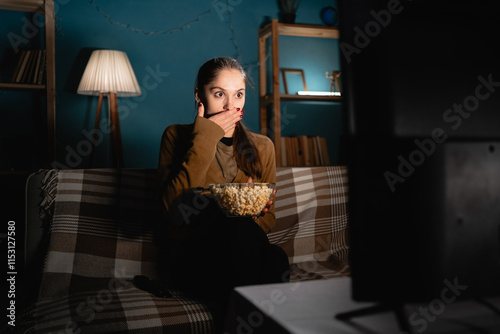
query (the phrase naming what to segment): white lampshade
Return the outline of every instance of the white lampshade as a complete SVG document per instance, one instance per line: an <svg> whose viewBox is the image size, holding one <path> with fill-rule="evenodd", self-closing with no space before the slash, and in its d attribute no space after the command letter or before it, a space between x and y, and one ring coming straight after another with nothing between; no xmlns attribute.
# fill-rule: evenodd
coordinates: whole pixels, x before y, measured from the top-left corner
<svg viewBox="0 0 500 334"><path fill-rule="evenodd" d="M84 95L94 95L114 93L119 97L141 96L141 90L127 55L125 52L113 50L96 50L92 52L76 93Z"/></svg>

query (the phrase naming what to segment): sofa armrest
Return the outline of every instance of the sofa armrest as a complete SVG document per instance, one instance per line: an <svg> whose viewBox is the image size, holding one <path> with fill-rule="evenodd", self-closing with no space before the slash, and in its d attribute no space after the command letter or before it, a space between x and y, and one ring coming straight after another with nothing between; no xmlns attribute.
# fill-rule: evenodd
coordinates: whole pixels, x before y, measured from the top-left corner
<svg viewBox="0 0 500 334"><path fill-rule="evenodd" d="M40 205L43 200L42 180L46 174L42 172L31 173L26 182L25 214L26 216L25 222L24 249L24 265L26 269L32 268L35 264L43 262L43 258L44 252L42 250L44 235L45 235L43 222L40 217Z"/></svg>
<svg viewBox="0 0 500 334"><path fill-rule="evenodd" d="M41 206L45 198L44 183L44 179L47 175L47 171L41 171L30 174L26 181L25 188L25 215L23 261L24 269L22 282L23 288L22 298L28 307L35 300L39 290L48 245L49 237L48 233L49 227L49 222L43 222L41 215Z"/></svg>

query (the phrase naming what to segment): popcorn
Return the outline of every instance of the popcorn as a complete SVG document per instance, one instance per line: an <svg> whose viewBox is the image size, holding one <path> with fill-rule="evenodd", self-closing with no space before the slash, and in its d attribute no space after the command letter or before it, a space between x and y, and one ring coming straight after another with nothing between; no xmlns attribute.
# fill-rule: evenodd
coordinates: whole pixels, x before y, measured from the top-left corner
<svg viewBox="0 0 500 334"><path fill-rule="evenodd" d="M211 191L220 207L229 215L238 216L258 216L268 201L269 201L273 191L271 184L263 183L255 183L245 184L229 183L227 184L218 184L210 185Z"/></svg>

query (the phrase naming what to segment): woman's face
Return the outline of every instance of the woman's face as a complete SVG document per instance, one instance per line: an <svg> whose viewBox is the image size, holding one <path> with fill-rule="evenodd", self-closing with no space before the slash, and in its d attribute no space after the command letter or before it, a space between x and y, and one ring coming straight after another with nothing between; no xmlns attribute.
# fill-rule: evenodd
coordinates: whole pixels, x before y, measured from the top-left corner
<svg viewBox="0 0 500 334"><path fill-rule="evenodd" d="M204 87L204 92L206 97L205 106L205 118L227 110L232 110L238 108L242 111L245 101L245 90L246 84L241 72L235 69L223 69L215 79Z"/></svg>

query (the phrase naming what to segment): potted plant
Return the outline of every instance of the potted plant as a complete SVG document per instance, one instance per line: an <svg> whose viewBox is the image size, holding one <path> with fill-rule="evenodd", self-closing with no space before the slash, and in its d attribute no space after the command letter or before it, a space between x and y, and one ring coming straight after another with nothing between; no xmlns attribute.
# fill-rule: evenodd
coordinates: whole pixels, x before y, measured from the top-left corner
<svg viewBox="0 0 500 334"><path fill-rule="evenodd" d="M295 23L296 13L297 10L301 0L278 0L278 3L280 11L281 22L284 23Z"/></svg>

